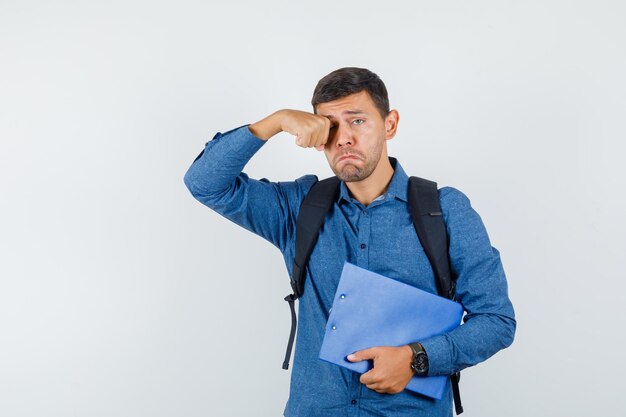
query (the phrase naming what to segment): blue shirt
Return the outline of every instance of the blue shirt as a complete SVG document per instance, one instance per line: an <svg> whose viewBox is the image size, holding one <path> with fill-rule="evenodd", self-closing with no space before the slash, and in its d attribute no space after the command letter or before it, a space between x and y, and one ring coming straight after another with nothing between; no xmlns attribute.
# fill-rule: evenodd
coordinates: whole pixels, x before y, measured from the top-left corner
<svg viewBox="0 0 626 417"><path fill-rule="evenodd" d="M395 160L394 175L385 193L366 207L350 196L345 183L341 183L340 194L326 219L310 259L304 293L299 305L299 318L290 392L284 415L288 417L389 416L452 416L452 395L449 381L442 400L434 400L406 390L399 394L379 394L358 382L361 375L318 359L326 324L343 265L345 261L430 292L437 294L434 274L413 226L407 202L408 176ZM464 324L451 332L420 341L429 357L429 375L448 375L483 361L512 343L516 325L513 308L507 294L507 284L498 251L492 247L482 221L464 194L450 186L439 190L440 203L449 238L449 251L452 270L457 276L457 299L465 308ZM274 182L252 179L242 172L247 162L266 142L253 136L247 126L223 134L217 133L185 174L185 183L196 199L235 223L263 237L280 249L290 275L293 264L295 245L295 226L300 204L317 178L309 174L291 182Z"/></svg>

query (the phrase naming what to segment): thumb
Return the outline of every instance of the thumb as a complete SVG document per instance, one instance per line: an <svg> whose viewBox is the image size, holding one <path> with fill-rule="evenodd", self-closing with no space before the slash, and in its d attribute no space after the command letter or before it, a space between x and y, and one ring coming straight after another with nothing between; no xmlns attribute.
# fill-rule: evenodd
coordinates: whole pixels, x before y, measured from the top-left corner
<svg viewBox="0 0 626 417"><path fill-rule="evenodd" d="M375 359L377 355L377 349L375 348L368 348L370 349L365 349L360 351L354 352L354 353L347 356L347 359L352 362L359 362L365 360Z"/></svg>

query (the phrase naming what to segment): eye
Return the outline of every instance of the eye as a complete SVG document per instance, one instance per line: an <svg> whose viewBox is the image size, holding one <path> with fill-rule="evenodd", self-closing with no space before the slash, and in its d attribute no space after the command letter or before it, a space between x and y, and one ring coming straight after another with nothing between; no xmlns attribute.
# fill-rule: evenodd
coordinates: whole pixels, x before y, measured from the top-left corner
<svg viewBox="0 0 626 417"><path fill-rule="evenodd" d="M356 125L362 125L365 121L366 120L360 119L355 119L352 123Z"/></svg>

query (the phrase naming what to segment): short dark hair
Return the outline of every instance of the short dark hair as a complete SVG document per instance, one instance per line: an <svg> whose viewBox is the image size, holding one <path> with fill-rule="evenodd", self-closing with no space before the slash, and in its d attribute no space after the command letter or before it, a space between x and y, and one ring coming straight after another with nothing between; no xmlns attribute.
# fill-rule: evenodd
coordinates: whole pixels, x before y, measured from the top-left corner
<svg viewBox="0 0 626 417"><path fill-rule="evenodd" d="M389 112L389 102L387 90L383 82L378 75L367 69L354 67L344 67L336 70L323 77L318 83L314 91L311 103L315 112L316 105L339 99L365 90L369 94L382 117L385 118Z"/></svg>

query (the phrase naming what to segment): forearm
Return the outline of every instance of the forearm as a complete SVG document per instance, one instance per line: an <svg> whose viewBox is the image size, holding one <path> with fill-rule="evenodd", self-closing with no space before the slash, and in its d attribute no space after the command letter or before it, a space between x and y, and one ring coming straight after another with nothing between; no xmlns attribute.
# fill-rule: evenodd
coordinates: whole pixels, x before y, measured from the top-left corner
<svg viewBox="0 0 626 417"><path fill-rule="evenodd" d="M282 126L284 110L280 110L276 112L255 123L249 125L249 129L252 134L258 138L265 141L277 134L283 131L283 126Z"/></svg>
<svg viewBox="0 0 626 417"><path fill-rule="evenodd" d="M451 332L430 338L421 342L428 356L429 364L428 376L443 375L450 375L463 369L481 362L489 358L500 350L509 346L513 341L516 323L514 318L505 315L485 314L473 318L463 325Z"/></svg>

